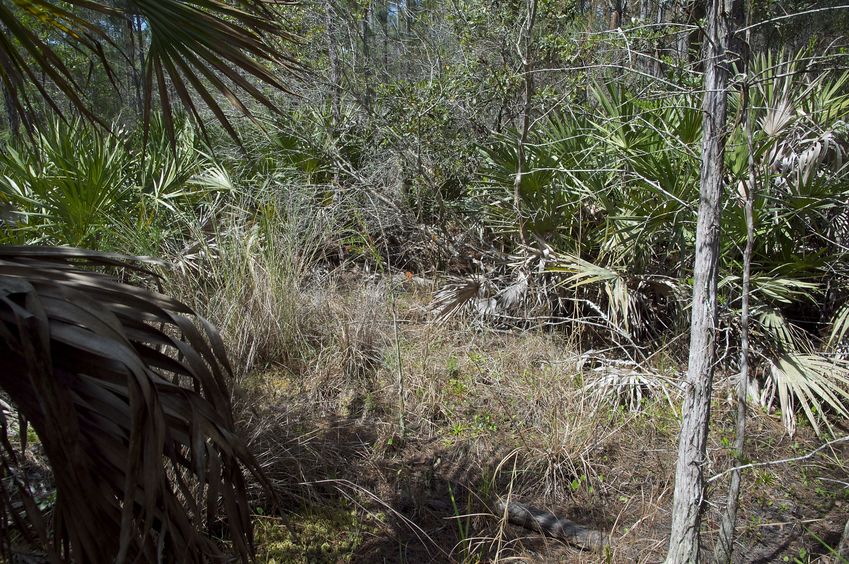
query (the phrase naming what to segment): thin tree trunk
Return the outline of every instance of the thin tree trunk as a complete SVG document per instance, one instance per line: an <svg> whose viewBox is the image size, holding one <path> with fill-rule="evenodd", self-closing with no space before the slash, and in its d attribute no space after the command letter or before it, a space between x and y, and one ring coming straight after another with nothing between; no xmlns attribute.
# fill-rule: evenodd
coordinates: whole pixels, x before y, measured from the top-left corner
<svg viewBox="0 0 849 564"><path fill-rule="evenodd" d="M383 61L382 76L386 77L390 76L389 65L389 58L388 54L389 48L389 26L390 28L388 2L383 2L380 8L381 12L378 19L381 23L383 34L383 51L382 55ZM400 3L396 4L396 9L400 9ZM400 32L400 24L398 27L398 32ZM396 15L396 19L400 17L400 15ZM400 33L395 34L400 36Z"/></svg>
<svg viewBox="0 0 849 564"><path fill-rule="evenodd" d="M331 107L332 127L334 131L338 128L340 121L340 88L339 65L338 47L337 42L335 13L331 0L326 0L324 17L327 37L327 41L331 87Z"/></svg>
<svg viewBox="0 0 849 564"><path fill-rule="evenodd" d="M372 68L370 38L372 34L371 25L371 21L373 13L373 2L370 1L361 23L364 64L363 69L365 84L365 94L364 105L367 111L371 112L373 96L372 73Z"/></svg>
<svg viewBox="0 0 849 564"><path fill-rule="evenodd" d="M678 9L678 16L675 18L680 26L673 40L674 45L673 49L679 65L684 66L689 62L688 58L689 46L689 36L690 32L686 27L690 22L689 11L695 9L691 6L681 3Z"/></svg>
<svg viewBox="0 0 849 564"><path fill-rule="evenodd" d="M143 112L142 85L141 72L143 72L143 67L137 67L137 50L142 50L140 43L137 47L137 41L141 43L140 32L137 39L136 23L137 17L133 15L129 15L126 20L126 44L128 48L128 54L129 62L128 69L133 99L133 108L137 118L141 118ZM138 60L142 60L140 54Z"/></svg>
<svg viewBox="0 0 849 564"><path fill-rule="evenodd" d="M608 5L610 13L609 24L609 29L613 30L618 29L621 25L624 9L624 0L608 0Z"/></svg>
<svg viewBox="0 0 849 564"><path fill-rule="evenodd" d="M639 7L639 19L642 24L648 21L649 14L650 10L650 0L640 0Z"/></svg>
<svg viewBox="0 0 849 564"><path fill-rule="evenodd" d="M707 24L707 60L704 81L702 161L701 168L700 202L697 221L689 362L676 469L671 532L667 563L693 563L699 561L701 522L704 492L703 466L705 462L715 358L717 305L716 292L717 284L724 163L724 132L726 124L728 74L727 47L734 29L732 20L743 0L710 0Z"/></svg>
<svg viewBox="0 0 849 564"><path fill-rule="evenodd" d="M662 53L664 49L662 38L658 37L655 42L654 57L654 70L653 75L657 77L661 76L663 72L662 59ZM665 23L666 19L666 2L660 1L658 4L656 22L659 28L661 24Z"/></svg>
<svg viewBox="0 0 849 564"><path fill-rule="evenodd" d="M537 0L528 0L526 18L516 47L522 60L523 83L524 87L523 102L520 118L520 135L517 141L517 170L514 180L514 206L519 226L520 239L524 245L526 240L525 229L525 221L522 209L521 194L521 185L526 165L525 148L530 127L530 116L534 85L532 53L533 30L536 18L537 8Z"/></svg>
<svg viewBox="0 0 849 564"><path fill-rule="evenodd" d="M21 116L18 111L19 100L23 99L23 95L17 100L15 99L16 87L12 77L8 77L10 84L0 80L0 86L2 90L8 126L14 138L18 136L21 123ZM0 63L5 68L11 68L11 63L4 53L0 53L1 60ZM0 32L4 35L8 35L8 30L5 25L0 24Z"/></svg>
<svg viewBox="0 0 849 564"><path fill-rule="evenodd" d="M742 458L745 444L747 402L749 374L749 297L751 264L754 242L754 227L753 202L756 184L753 138L750 107L749 86L746 82L743 86L741 110L745 123L748 155L748 181L745 193L745 215L747 238L743 258L742 293L741 300L740 375L737 383L736 426L736 435L734 447L735 461L739 462ZM718 542L716 547L714 559L717 564L724 564L731 561L742 477L740 469L735 469L732 473L725 512L722 517Z"/></svg>
<svg viewBox="0 0 849 564"><path fill-rule="evenodd" d="M135 16L132 18L134 30L133 36L137 41L135 48L136 57L132 63L135 69L136 58L138 62L137 72L138 84L137 96L140 106L140 115L143 116L145 112L145 100L146 94L144 94L145 70L146 66L145 41L145 33L143 29L141 17Z"/></svg>

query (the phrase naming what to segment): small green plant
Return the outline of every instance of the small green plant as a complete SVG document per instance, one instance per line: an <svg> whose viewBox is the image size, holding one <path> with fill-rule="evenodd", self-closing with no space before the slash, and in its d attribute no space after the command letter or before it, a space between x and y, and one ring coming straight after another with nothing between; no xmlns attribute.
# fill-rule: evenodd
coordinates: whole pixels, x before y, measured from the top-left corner
<svg viewBox="0 0 849 564"><path fill-rule="evenodd" d="M447 358L446 364L446 369L449 375L452 379L456 379L459 375L459 360L456 356L452 355Z"/></svg>
<svg viewBox="0 0 849 564"><path fill-rule="evenodd" d="M31 426L27 426L27 443L31 445L40 443L40 439L35 429Z"/></svg>
<svg viewBox="0 0 849 564"><path fill-rule="evenodd" d="M587 476L583 474L571 480L570 487L573 492L577 492L580 489L587 484Z"/></svg>
<svg viewBox="0 0 849 564"><path fill-rule="evenodd" d="M479 558L470 552L471 546L470 542L471 540L470 534L471 526L472 502L473 500L471 492L467 493L466 500L465 513L461 513L452 485L449 482L448 486L450 499L453 513L453 518L457 524L458 536L458 542L456 546L460 547L461 555L459 562L478 562Z"/></svg>
<svg viewBox="0 0 849 564"><path fill-rule="evenodd" d="M463 436L467 430L466 424L459 422L452 425L450 432L452 436L459 437Z"/></svg>
<svg viewBox="0 0 849 564"><path fill-rule="evenodd" d="M800 547L797 556L793 560L794 564L808 564L811 560L811 555L805 547Z"/></svg>
<svg viewBox="0 0 849 564"><path fill-rule="evenodd" d="M446 386L447 390L450 394L459 398L463 397L467 390L467 385L461 379L457 378L450 378Z"/></svg>
<svg viewBox="0 0 849 564"><path fill-rule="evenodd" d="M376 534L381 526L381 514L373 515L360 515L358 511L344 506L328 507L302 514L295 514L282 518L256 514L254 519L259 561L265 562L288 563L319 563L334 564L351 561L355 553L365 540L367 534Z"/></svg>
<svg viewBox="0 0 849 564"><path fill-rule="evenodd" d="M475 414L473 417L472 425L475 430L479 432L494 432L498 430L498 427L492 415L488 413L484 413L482 414Z"/></svg>
<svg viewBox="0 0 849 564"><path fill-rule="evenodd" d="M755 480L757 484L765 486L772 486L776 481L776 475L772 472L765 470L755 471Z"/></svg>
<svg viewBox="0 0 849 564"><path fill-rule="evenodd" d="M820 485L815 487L814 491L817 496L824 498L831 498L836 496L836 493L831 490Z"/></svg>

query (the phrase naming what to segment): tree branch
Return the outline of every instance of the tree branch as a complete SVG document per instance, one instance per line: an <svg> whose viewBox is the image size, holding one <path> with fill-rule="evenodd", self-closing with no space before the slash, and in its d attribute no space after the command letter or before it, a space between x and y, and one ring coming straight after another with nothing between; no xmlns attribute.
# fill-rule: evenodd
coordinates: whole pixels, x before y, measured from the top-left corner
<svg viewBox="0 0 849 564"><path fill-rule="evenodd" d="M805 455L797 457L758 463L752 463L731 468L724 471L708 479L705 483L711 483L723 476L734 471L758 467L769 466L801 461L809 459L822 450L832 445L844 442L849 442L849 435L827 442L809 453Z"/></svg>

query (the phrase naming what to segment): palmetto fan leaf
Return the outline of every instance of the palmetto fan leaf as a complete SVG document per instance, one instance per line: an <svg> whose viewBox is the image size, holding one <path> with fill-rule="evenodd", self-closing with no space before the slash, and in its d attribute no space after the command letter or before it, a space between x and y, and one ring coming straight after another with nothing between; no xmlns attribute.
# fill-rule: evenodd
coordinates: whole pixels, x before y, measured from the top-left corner
<svg viewBox="0 0 849 564"><path fill-rule="evenodd" d="M250 117L250 111L242 98L246 96L267 107L274 108L272 101L257 85L264 84L285 91L280 75L266 66L270 63L291 73L297 72L298 64L272 44L276 38L295 42L295 37L281 27L271 6L283 3L260 0L131 0L115 4L93 0L68 0L61 3L49 0L15 0L0 5L0 77L21 116L32 116L32 90L57 113L62 114L61 96L89 120L103 124L95 111L87 105L81 84L59 56L54 40L45 40L39 32L50 33L77 49L91 54L111 78L114 73L103 46L115 48L116 44L98 23L98 18L131 21L137 17L151 40L145 56L145 121L149 120L154 94L158 95L165 116L166 128L173 139L172 108L175 96L200 123L200 114L191 94L198 96L234 138L239 138L215 96L223 96L236 109Z"/></svg>
<svg viewBox="0 0 849 564"><path fill-rule="evenodd" d="M52 561L71 558L76 562L156 561L165 553L177 560L199 562L224 555L221 545L213 539L228 527L233 550L246 562L251 552L252 538L243 471L249 471L263 483L259 467L236 434L230 403L230 369L221 340L213 328L182 304L161 294L126 284L91 268L121 268L125 276L143 276L145 272L120 256L66 248L0 247L0 355L4 360L0 388L37 433L54 474L57 494L52 522L53 534L47 534L46 521L31 501L25 483L0 497L0 510L23 524L21 512L9 499L23 498L31 535ZM16 467L17 457L8 440L5 421L1 421L0 460L8 471Z"/></svg>
<svg viewBox="0 0 849 564"><path fill-rule="evenodd" d="M14 231L20 236L28 236L30 242L58 240L77 246L94 245L103 235L104 227L118 212L130 207L132 171L123 133L117 130L111 135L101 135L94 129L77 120L64 124L57 120L48 126L36 128L31 132L36 145L4 146L0 154L0 201L11 205L15 211Z"/></svg>
<svg viewBox="0 0 849 564"><path fill-rule="evenodd" d="M833 413L842 418L849 417L849 411L846 407L849 396L849 365L844 361L827 358L820 355L791 352L769 359L770 373L769 386L776 389L782 411L782 419L789 433L793 433L796 426L796 406L800 407L816 433L821 433L821 423L832 433L833 429L828 414Z"/></svg>

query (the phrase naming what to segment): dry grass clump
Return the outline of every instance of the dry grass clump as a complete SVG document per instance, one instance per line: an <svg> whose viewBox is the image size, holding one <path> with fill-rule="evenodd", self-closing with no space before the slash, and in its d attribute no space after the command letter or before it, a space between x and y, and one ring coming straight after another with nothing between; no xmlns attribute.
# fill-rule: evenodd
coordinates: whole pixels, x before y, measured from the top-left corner
<svg viewBox="0 0 849 564"><path fill-rule="evenodd" d="M478 517L492 512L492 500L510 495L513 499L532 502L592 527L619 532L639 522L653 530L657 519L663 519L662 505L670 480L678 419L665 394L644 390L641 411L600 403L585 383L592 374L562 336L537 332L500 333L426 325L407 327L403 335L407 374L407 408L412 427L438 447L430 459L443 459L443 479L466 492L460 512L469 515L465 548L481 557L528 555L528 550L554 554L541 538L524 531L498 525L498 516ZM569 561L580 561L579 554L567 552Z"/></svg>
<svg viewBox="0 0 849 564"><path fill-rule="evenodd" d="M585 373L579 369L580 357L565 346L563 339L556 336L536 333L499 334L459 333L455 330L426 328L406 332L408 365L408 410L422 428L450 442L498 443L502 448L515 451L519 461L513 487L553 502L568 499L576 479L587 487L597 480L598 472L594 470L592 460L621 429L622 418L593 402L584 385Z"/></svg>
<svg viewBox="0 0 849 564"><path fill-rule="evenodd" d="M220 329L238 375L243 376L274 364L298 371L311 346L310 338L320 317L315 300L307 299L309 287L322 287L324 273L317 266L333 243L339 209L314 205L311 194L286 186L268 187L259 195L238 204L224 205L210 214L207 221L186 225L188 243L180 248L174 247L169 252L174 269L168 273L169 290L192 305Z"/></svg>

